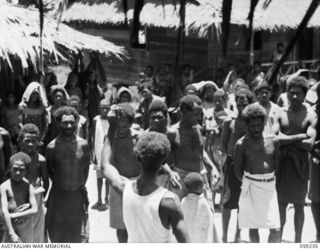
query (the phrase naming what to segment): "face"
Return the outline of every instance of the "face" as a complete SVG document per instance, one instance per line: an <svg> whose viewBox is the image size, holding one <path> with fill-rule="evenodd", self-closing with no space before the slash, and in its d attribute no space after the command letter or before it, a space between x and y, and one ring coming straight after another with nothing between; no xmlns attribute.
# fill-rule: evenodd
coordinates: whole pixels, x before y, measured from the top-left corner
<svg viewBox="0 0 320 250"><path fill-rule="evenodd" d="M89 82L94 83L96 80L96 75L93 71L89 76Z"/></svg>
<svg viewBox="0 0 320 250"><path fill-rule="evenodd" d="M279 54L283 53L284 49L285 48L281 45L277 47L278 53L281 53Z"/></svg>
<svg viewBox="0 0 320 250"><path fill-rule="evenodd" d="M303 92L302 88L298 87L291 87L288 91L287 93L288 99L291 104L292 105L296 107L301 106L304 101L305 97L305 93Z"/></svg>
<svg viewBox="0 0 320 250"><path fill-rule="evenodd" d="M127 133L130 129L131 124L129 123L128 119L122 118L124 119L119 119L117 122L117 131L120 136L123 135L127 134Z"/></svg>
<svg viewBox="0 0 320 250"><path fill-rule="evenodd" d="M249 104L249 102L248 98L244 95L240 95L239 97L238 95L236 102L237 108L239 113L241 113L245 107Z"/></svg>
<svg viewBox="0 0 320 250"><path fill-rule="evenodd" d="M258 101L262 103L268 103L271 97L271 93L270 91L266 89L261 89L263 90L260 90L257 96Z"/></svg>
<svg viewBox="0 0 320 250"><path fill-rule="evenodd" d="M107 117L110 107L106 105L100 105L99 107L100 111L100 115L103 117Z"/></svg>
<svg viewBox="0 0 320 250"><path fill-rule="evenodd" d="M32 153L36 152L39 144L39 140L38 136L34 134L26 133L23 138L21 142L21 147L22 151L28 154L32 154Z"/></svg>
<svg viewBox="0 0 320 250"><path fill-rule="evenodd" d="M8 104L10 105L14 105L15 103L15 99L14 95L10 94L8 97Z"/></svg>
<svg viewBox="0 0 320 250"><path fill-rule="evenodd" d="M126 92L124 92L121 94L119 99L120 103L129 103L131 101L131 97L129 93L125 91Z"/></svg>
<svg viewBox="0 0 320 250"><path fill-rule="evenodd" d="M156 131L161 132L167 125L167 120L163 112L161 111L152 111L150 115L150 130L152 131Z"/></svg>
<svg viewBox="0 0 320 250"><path fill-rule="evenodd" d="M20 160L13 162L13 163L10 170L11 175L11 179L16 182L20 182L25 177L26 171L26 167L24 163L21 161Z"/></svg>
<svg viewBox="0 0 320 250"><path fill-rule="evenodd" d="M185 75L186 74L189 74L190 72L190 67L185 67L183 71Z"/></svg>
<svg viewBox="0 0 320 250"><path fill-rule="evenodd" d="M254 66L254 70L255 72L259 72L261 70L260 65L256 64Z"/></svg>
<svg viewBox="0 0 320 250"><path fill-rule="evenodd" d="M62 106L64 103L64 96L62 92L63 91L58 91L54 94L53 99L53 101L56 106Z"/></svg>
<svg viewBox="0 0 320 250"><path fill-rule="evenodd" d="M220 96L215 96L214 99L214 103L216 108L221 109L223 108L225 100L224 97Z"/></svg>
<svg viewBox="0 0 320 250"><path fill-rule="evenodd" d="M74 116L72 115L63 115L61 119L60 125L60 129L63 135L68 136L74 135L76 128L76 121Z"/></svg>
<svg viewBox="0 0 320 250"><path fill-rule="evenodd" d="M150 99L152 96L152 86L143 86L142 92L141 92L143 97L146 99Z"/></svg>
<svg viewBox="0 0 320 250"><path fill-rule="evenodd" d="M81 103L80 103L76 101L71 101L70 104L70 106L74 108L79 112L81 111Z"/></svg>
<svg viewBox="0 0 320 250"><path fill-rule="evenodd" d="M250 120L247 125L248 127L248 131L250 135L254 138L260 138L264 129L264 121L260 118L256 118L251 120Z"/></svg>
<svg viewBox="0 0 320 250"><path fill-rule="evenodd" d="M38 101L40 97L38 92L34 91L30 96L30 102L33 103L37 102Z"/></svg>
<svg viewBox="0 0 320 250"><path fill-rule="evenodd" d="M200 105L194 104L193 110L191 111L186 111L185 115L184 115L186 120L193 126L197 125L198 124L202 125L202 115L203 115L202 111L202 107Z"/></svg>
<svg viewBox="0 0 320 250"><path fill-rule="evenodd" d="M214 89L210 88L209 88L205 90L204 97L205 100L211 102L213 101L214 91Z"/></svg>

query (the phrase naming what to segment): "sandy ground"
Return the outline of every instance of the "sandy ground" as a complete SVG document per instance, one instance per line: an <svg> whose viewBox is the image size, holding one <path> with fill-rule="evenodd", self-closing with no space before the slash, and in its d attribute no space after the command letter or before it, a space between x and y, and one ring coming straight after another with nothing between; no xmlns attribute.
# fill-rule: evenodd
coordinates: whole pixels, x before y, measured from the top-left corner
<svg viewBox="0 0 320 250"><path fill-rule="evenodd" d="M109 227L109 210L102 212L95 210L89 209L90 231L90 243L116 243L117 241L115 230ZM305 206L305 222L303 231L302 242L309 242L315 240L315 227L312 216L310 206ZM283 238L283 242L294 242L294 225L293 221L294 209L289 206L287 212L287 222L285 226ZM89 194L90 206L92 206L97 200L96 175L95 171L91 168L90 170L89 177L87 184ZM236 211L233 211L231 219L229 228L228 241L233 242L234 238L236 223ZM219 235L221 236L222 229L221 220L221 213L215 212L216 225ZM261 242L267 242L268 234L268 230L260 230L260 238ZM242 230L241 236L244 242L249 242L248 230Z"/></svg>

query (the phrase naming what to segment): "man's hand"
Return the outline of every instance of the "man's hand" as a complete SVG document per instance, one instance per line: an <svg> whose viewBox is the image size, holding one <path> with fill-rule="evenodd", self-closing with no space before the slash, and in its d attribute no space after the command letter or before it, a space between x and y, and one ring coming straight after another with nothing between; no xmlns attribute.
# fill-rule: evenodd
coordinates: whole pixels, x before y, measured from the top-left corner
<svg viewBox="0 0 320 250"><path fill-rule="evenodd" d="M9 234L9 238L11 243L19 243L20 242L20 238L18 237L16 233L13 232Z"/></svg>
<svg viewBox="0 0 320 250"><path fill-rule="evenodd" d="M171 182L174 187L177 188L181 189L182 188L180 182L180 177L178 173L174 171L170 171L169 176Z"/></svg>

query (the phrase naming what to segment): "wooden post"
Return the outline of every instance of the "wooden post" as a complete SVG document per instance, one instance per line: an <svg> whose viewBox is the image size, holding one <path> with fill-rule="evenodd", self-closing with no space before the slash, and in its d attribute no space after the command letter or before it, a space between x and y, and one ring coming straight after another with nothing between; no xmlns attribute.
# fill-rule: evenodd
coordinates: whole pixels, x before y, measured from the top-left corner
<svg viewBox="0 0 320 250"><path fill-rule="evenodd" d="M249 54L250 58L250 65L253 66L254 64L254 31L252 28L251 32L250 43L250 56Z"/></svg>

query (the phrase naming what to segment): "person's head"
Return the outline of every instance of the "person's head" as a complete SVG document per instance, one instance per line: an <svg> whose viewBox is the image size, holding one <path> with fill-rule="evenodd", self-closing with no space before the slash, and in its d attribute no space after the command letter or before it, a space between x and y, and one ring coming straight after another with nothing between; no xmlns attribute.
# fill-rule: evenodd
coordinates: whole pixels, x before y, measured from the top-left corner
<svg viewBox="0 0 320 250"><path fill-rule="evenodd" d="M209 102L213 102L214 92L215 94L216 89L214 85L207 83L203 88L202 97L205 101Z"/></svg>
<svg viewBox="0 0 320 250"><path fill-rule="evenodd" d="M100 116L104 119L106 119L108 115L110 108L110 101L107 99L105 98L101 100L99 104L99 108Z"/></svg>
<svg viewBox="0 0 320 250"><path fill-rule="evenodd" d="M222 129L224 120L228 117L228 114L224 111L220 111L214 114L214 118L218 125L220 129Z"/></svg>
<svg viewBox="0 0 320 250"><path fill-rule="evenodd" d="M146 67L146 72L145 72L148 77L151 77L153 73L153 69L154 71L153 66L149 65Z"/></svg>
<svg viewBox="0 0 320 250"><path fill-rule="evenodd" d="M37 152L38 147L40 142L40 134L39 130L37 126L31 123L27 124L25 124L21 129L18 136L18 141L20 145L21 150L29 155L34 153Z"/></svg>
<svg viewBox="0 0 320 250"><path fill-rule="evenodd" d="M150 123L149 121L150 127L150 131L162 132L165 131L166 128L168 123L168 109L166 103L160 99L156 99L152 101L149 107L150 117Z"/></svg>
<svg viewBox="0 0 320 250"><path fill-rule="evenodd" d="M121 87L118 91L118 102L121 103L128 103L132 102L132 95L129 89L124 87Z"/></svg>
<svg viewBox="0 0 320 250"><path fill-rule="evenodd" d="M265 81L263 81L256 87L254 91L258 101L263 105L268 103L269 102L272 95L272 87Z"/></svg>
<svg viewBox="0 0 320 250"><path fill-rule="evenodd" d="M55 119L58 125L58 127L62 136L69 137L73 135L74 135L79 117L77 110L72 107L68 106L64 106L57 109L54 114Z"/></svg>
<svg viewBox="0 0 320 250"><path fill-rule="evenodd" d="M261 63L262 62L256 61L254 64L253 68L254 72L259 73L260 73L261 69Z"/></svg>
<svg viewBox="0 0 320 250"><path fill-rule="evenodd" d="M185 185L188 192L194 194L199 195L203 193L203 182L202 177L200 173L192 172L188 174L187 174L184 180Z"/></svg>
<svg viewBox="0 0 320 250"><path fill-rule="evenodd" d="M182 120L187 124L189 124L189 126L193 126L202 123L202 108L201 101L198 96L192 95L188 95L181 98L179 107L182 114Z"/></svg>
<svg viewBox="0 0 320 250"><path fill-rule="evenodd" d="M53 102L54 105L58 107L65 105L66 105L67 99L66 95L65 90L62 86L58 85L53 85L51 89L51 98Z"/></svg>
<svg viewBox="0 0 320 250"><path fill-rule="evenodd" d="M144 98L147 99L151 99L153 94L154 88L153 90L153 86L151 82L146 82L142 83L141 89L141 93Z"/></svg>
<svg viewBox="0 0 320 250"><path fill-rule="evenodd" d="M284 52L284 44L282 42L278 42L276 46L277 50L278 53L281 54Z"/></svg>
<svg viewBox="0 0 320 250"><path fill-rule="evenodd" d="M249 89L247 90L251 89L249 87L242 78L237 78L236 80L235 78L234 85L234 92L236 93L238 90L243 89Z"/></svg>
<svg viewBox="0 0 320 250"><path fill-rule="evenodd" d="M35 88L30 95L29 99L28 104L40 106L38 105L41 105L42 101L41 99L40 92L39 88Z"/></svg>
<svg viewBox="0 0 320 250"><path fill-rule="evenodd" d="M304 102L306 94L308 90L308 83L306 78L299 76L297 77L293 77L288 79L287 86L287 93L288 99L290 103L293 107L297 107L301 105Z"/></svg>
<svg viewBox="0 0 320 250"><path fill-rule="evenodd" d="M164 67L164 72L166 73L170 73L171 69L171 65L169 64L165 64Z"/></svg>
<svg viewBox="0 0 320 250"><path fill-rule="evenodd" d="M26 153L20 152L11 156L9 166L10 176L12 181L15 182L21 182L25 176L31 162L31 159Z"/></svg>
<svg viewBox="0 0 320 250"><path fill-rule="evenodd" d="M217 89L219 90L215 91L213 98L214 103L217 110L220 110L224 108L225 103L226 99L226 95L224 91L221 89Z"/></svg>
<svg viewBox="0 0 320 250"><path fill-rule="evenodd" d="M82 106L80 98L76 95L72 95L71 97L70 95L69 101L69 105L77 110L78 113L82 112L81 111L81 104Z"/></svg>
<svg viewBox="0 0 320 250"><path fill-rule="evenodd" d="M186 75L190 74L191 68L191 66L187 64L183 66L183 73Z"/></svg>
<svg viewBox="0 0 320 250"><path fill-rule="evenodd" d="M237 91L235 95L235 98L237 109L239 113L240 116L243 110L247 105L252 103L253 101L253 95L251 91L247 89L241 89Z"/></svg>
<svg viewBox="0 0 320 250"><path fill-rule="evenodd" d="M256 139L261 137L264 129L265 120L267 115L265 110L260 104L256 103L252 104L250 104L246 106L244 110L242 111L242 115L248 127L248 131L251 137L256 138Z"/></svg>
<svg viewBox="0 0 320 250"><path fill-rule="evenodd" d="M240 70L244 70L246 66L245 63L246 62L242 59L238 59L237 62L237 68Z"/></svg>
<svg viewBox="0 0 320 250"><path fill-rule="evenodd" d="M152 176L156 176L160 168L165 161L170 150L170 144L167 138L167 136L160 133L154 132L144 132L139 138L135 148L135 154L137 158L141 163L142 169L143 174L146 174Z"/></svg>
<svg viewBox="0 0 320 250"><path fill-rule="evenodd" d="M97 82L97 76L95 71L94 70L90 70L92 71L89 71L88 76L88 80L90 85L98 83Z"/></svg>
<svg viewBox="0 0 320 250"><path fill-rule="evenodd" d="M192 84L190 84L186 86L185 89L185 95L197 95L197 88Z"/></svg>
<svg viewBox="0 0 320 250"><path fill-rule="evenodd" d="M7 102L9 106L12 106L16 104L16 100L15 96L13 92L9 92L7 98Z"/></svg>
<svg viewBox="0 0 320 250"><path fill-rule="evenodd" d="M70 72L72 73L69 73L67 81L65 88L67 89L71 89L77 87L78 83L78 78L77 74L74 73L74 72Z"/></svg>
<svg viewBox="0 0 320 250"><path fill-rule="evenodd" d="M124 136L128 134L130 130L130 128L134 120L135 114L134 110L131 105L130 105L126 103L121 103L123 104L119 104L117 110L117 134L120 136Z"/></svg>

